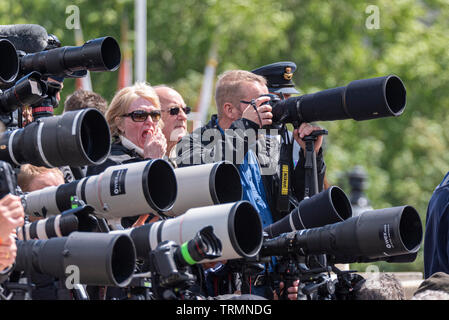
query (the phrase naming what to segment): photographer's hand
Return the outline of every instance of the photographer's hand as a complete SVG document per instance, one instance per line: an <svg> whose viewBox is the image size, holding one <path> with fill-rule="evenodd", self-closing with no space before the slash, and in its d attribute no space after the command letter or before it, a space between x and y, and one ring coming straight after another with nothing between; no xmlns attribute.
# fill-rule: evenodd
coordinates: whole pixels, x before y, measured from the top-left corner
<svg viewBox="0 0 449 320"><path fill-rule="evenodd" d="M14 263L16 257L17 251L17 249L15 240L15 236L12 232L7 238L3 240L1 245L0 246L0 272L2 271Z"/></svg>
<svg viewBox="0 0 449 320"><path fill-rule="evenodd" d="M147 135L144 147L144 158L147 159L152 159L161 158L165 155L167 146L167 143L164 135L159 127L156 127L155 133L151 135L149 134Z"/></svg>
<svg viewBox="0 0 449 320"><path fill-rule="evenodd" d="M298 128L293 131L293 135L295 140L301 147L301 148L305 154L306 145L305 141L301 139L309 135L314 131L318 130L322 130L322 128L318 126L314 126L309 123L302 123L299 128ZM321 134L317 139L314 144L315 148L315 153L319 153L318 152L321 147L323 141L323 137Z"/></svg>
<svg viewBox="0 0 449 320"><path fill-rule="evenodd" d="M10 234L18 227L22 226L24 223L24 210L21 202L20 197L10 194L8 194L0 200L0 244L7 240Z"/></svg>
<svg viewBox="0 0 449 320"><path fill-rule="evenodd" d="M291 300L297 300L297 295L299 288L299 280L297 280L293 282L293 286L288 288L287 290L288 294L288 299ZM284 288L284 282L280 282L279 287L279 291L281 292L281 296ZM276 291L274 291L274 300L279 300L279 298L277 295Z"/></svg>
<svg viewBox="0 0 449 320"><path fill-rule="evenodd" d="M256 109L250 104L245 108L242 114L242 118L244 118L256 123L261 127L267 125L272 125L272 119L273 115L271 112L272 108L269 104L263 104L270 100L270 97L263 96L255 100Z"/></svg>

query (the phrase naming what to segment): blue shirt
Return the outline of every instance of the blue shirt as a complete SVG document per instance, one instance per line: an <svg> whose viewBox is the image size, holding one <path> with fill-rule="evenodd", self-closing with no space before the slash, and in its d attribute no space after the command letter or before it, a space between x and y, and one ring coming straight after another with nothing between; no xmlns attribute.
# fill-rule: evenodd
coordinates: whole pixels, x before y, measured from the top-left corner
<svg viewBox="0 0 449 320"><path fill-rule="evenodd" d="M266 196L258 162L253 150L249 150L245 156L244 162L238 167L241 178L243 193L243 200L249 201L258 210L262 222L263 228L273 223L272 215L267 203Z"/></svg>
<svg viewBox="0 0 449 320"><path fill-rule="evenodd" d="M440 272L449 273L449 243L448 239L449 227L449 172L448 172L442 182L437 187L433 193L428 206L426 218L426 227L424 243L424 268L425 278L429 277L436 272Z"/></svg>
<svg viewBox="0 0 449 320"><path fill-rule="evenodd" d="M252 150L249 150L245 156L244 161L241 165L237 166L240 174L242 186L243 194L242 200L247 200L256 208L262 221L263 228L273 223L273 220L271 212L267 203L266 195L263 183L258 160L256 156ZM218 118L216 124L221 133L224 135L224 131L218 124Z"/></svg>

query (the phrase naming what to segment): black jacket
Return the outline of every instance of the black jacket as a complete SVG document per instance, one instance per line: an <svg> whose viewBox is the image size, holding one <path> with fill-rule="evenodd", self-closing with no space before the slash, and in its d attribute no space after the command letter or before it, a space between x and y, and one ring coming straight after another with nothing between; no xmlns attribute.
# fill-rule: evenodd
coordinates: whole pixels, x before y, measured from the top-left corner
<svg viewBox="0 0 449 320"><path fill-rule="evenodd" d="M120 142L114 142L111 146L111 151L106 161L99 165L91 166L87 167L86 176L96 175L102 173L107 168L111 166L119 165L129 163L137 162L146 160L133 150L126 149Z"/></svg>
<svg viewBox="0 0 449 320"><path fill-rule="evenodd" d="M213 115L208 124L196 130L189 135L184 137L177 145L177 153L178 157L176 161L179 167L202 164L229 159L226 155L233 155L232 159L234 164L238 166L242 161L242 157L251 147L248 135L245 130L250 129L259 130L258 124L246 119L240 119L233 122L228 130L222 131L218 127L217 115ZM273 221L277 221L287 214L293 207L286 211L280 212L276 208L275 202L280 186L279 170L272 174L264 174L262 175L267 201L273 216ZM291 183L289 183L290 195L294 197L297 202L303 199L305 186L305 155L300 150L299 155L299 161L293 169L293 162L290 161ZM271 168L279 168L280 153L280 149L272 148L275 144L271 139L275 139L273 135L271 138L264 136L266 149L256 149L260 160L265 163L260 167L275 165ZM326 168L321 148L316 157L317 165L319 191L322 191L324 186L324 176ZM281 150L288 153L288 148ZM239 152L239 148L243 148L243 152ZM290 147L289 152L292 152Z"/></svg>

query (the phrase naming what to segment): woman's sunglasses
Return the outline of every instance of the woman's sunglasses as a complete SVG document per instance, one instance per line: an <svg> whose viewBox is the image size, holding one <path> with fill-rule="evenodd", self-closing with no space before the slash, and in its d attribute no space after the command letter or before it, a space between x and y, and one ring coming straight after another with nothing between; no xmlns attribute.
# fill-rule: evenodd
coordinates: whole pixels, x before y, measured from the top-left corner
<svg viewBox="0 0 449 320"><path fill-rule="evenodd" d="M147 120L148 116L151 116L153 122L157 122L161 119L161 114L160 110L156 110L148 112L143 110L137 110L130 113L122 115L122 117L131 117L131 119L135 122L143 122Z"/></svg>
<svg viewBox="0 0 449 320"><path fill-rule="evenodd" d="M168 110L162 110L165 112L169 112L171 116L172 115L178 115L179 113L181 108L179 107L173 107ZM186 115L190 113L191 112L191 108L189 107L184 107L186 108L182 108L182 109Z"/></svg>

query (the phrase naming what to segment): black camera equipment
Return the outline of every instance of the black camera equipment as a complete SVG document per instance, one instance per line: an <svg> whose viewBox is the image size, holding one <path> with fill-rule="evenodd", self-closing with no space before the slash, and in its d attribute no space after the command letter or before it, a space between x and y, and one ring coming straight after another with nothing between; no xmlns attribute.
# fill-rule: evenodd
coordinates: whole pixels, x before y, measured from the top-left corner
<svg viewBox="0 0 449 320"><path fill-rule="evenodd" d="M28 193L24 196L25 214L43 217L50 215L55 215L71 208L71 197L74 196L95 209L95 214L105 218L118 218L145 214L152 212L161 215L172 207L177 195L177 183L173 169L169 163L161 159L144 161L109 167L101 174L87 177L73 182Z"/></svg>
<svg viewBox="0 0 449 320"><path fill-rule="evenodd" d="M6 85L10 84L14 82L18 74L19 68L19 61L16 50L14 46L9 40L5 39L0 39L0 61L3 61L0 65L0 86Z"/></svg>
<svg viewBox="0 0 449 320"><path fill-rule="evenodd" d="M15 46L16 50L24 51L28 53L39 52L45 49L48 45L49 37L45 28L39 25L33 24L16 24L12 25L0 25L0 39L5 39L10 41Z"/></svg>
<svg viewBox="0 0 449 320"><path fill-rule="evenodd" d="M168 216L177 216L183 214L190 208L208 206L216 204L220 204L238 201L242 199L242 187L238 170L231 162L225 161L218 161L220 162L189 167L177 168L174 170L178 186L178 195L172 209L165 214Z"/></svg>
<svg viewBox="0 0 449 320"><path fill-rule="evenodd" d="M347 86L329 89L313 93L281 100L276 96L269 102L272 107L273 119L273 124L280 124L291 123L295 127L299 127L301 123L305 122L324 121L351 119L358 121L394 116L398 116L404 112L406 101L406 89L401 79L395 75L390 75L382 77L351 81Z"/></svg>
<svg viewBox="0 0 449 320"><path fill-rule="evenodd" d="M105 118L101 112L92 108L67 112L59 116L43 118L36 122L31 123L24 128L5 132L0 137L0 159L18 165L29 163L36 166L55 167L67 165L73 166L94 165L103 163L109 154L110 148L110 130Z"/></svg>
<svg viewBox="0 0 449 320"><path fill-rule="evenodd" d="M0 160L0 199L10 193L14 195L18 195L17 184L17 176L14 170L10 164L6 162Z"/></svg>
<svg viewBox="0 0 449 320"><path fill-rule="evenodd" d="M37 101L29 104L32 108L32 112L34 121L43 117L49 117L53 115L53 109L57 107L59 102L56 96L61 88L61 83L64 77L80 78L87 75L87 71L114 71L119 67L121 58L120 48L116 40L109 36L90 40L81 46L67 46L61 47L61 43L55 35L47 34L46 29L38 25L28 24L24 25L18 25L0 26L0 50L0 55L8 64L2 64L0 71L0 88L6 88L11 86L18 73L21 77L28 73L36 71L42 74L42 80L47 81L48 94ZM18 117L20 126L21 112ZM12 51L16 51L13 56Z"/></svg>
<svg viewBox="0 0 449 320"><path fill-rule="evenodd" d="M309 135L304 137L303 139L306 143L305 154L305 162L304 166L305 170L305 179L304 200L318 193L319 191L318 179L315 148L315 143L319 136L328 134L328 130L315 130Z"/></svg>
<svg viewBox="0 0 449 320"><path fill-rule="evenodd" d="M60 77L52 75L50 76L45 76L46 80L47 90L47 95L36 101L30 104L32 112L33 121L36 121L40 118L53 116L54 112L54 109L58 107L59 101L57 96L62 88L62 82L65 77ZM58 38L54 35L51 34L47 36L46 46L44 49L45 51L61 47L61 43ZM86 70L79 70L68 75L65 75L66 77L77 78L86 76L87 72ZM20 57L25 56L25 52L22 51L17 53ZM22 126L19 122L19 127L23 127ZM20 114L18 119L21 119Z"/></svg>
<svg viewBox="0 0 449 320"><path fill-rule="evenodd" d="M24 226L17 228L17 238L20 240L30 240L35 239L44 240L56 237L63 237L68 236L73 232L77 231L84 232L94 232L97 228L98 222L96 218L93 214L95 209L92 206L84 205L71 209L67 210L60 214L52 217L25 224Z"/></svg>
<svg viewBox="0 0 449 320"><path fill-rule="evenodd" d="M39 52L26 54L19 57L20 61L20 73L27 73L33 71L37 71L46 76L69 76L75 72L84 70L95 71L113 71L117 69L120 64L121 56L120 48L116 40L112 37L108 36L87 41L83 46L65 46Z"/></svg>
<svg viewBox="0 0 449 320"><path fill-rule="evenodd" d="M41 118L53 116L54 112L54 109L58 107L59 102L57 98L58 92L62 89L62 85L58 82L52 81L47 79L46 83L47 87L47 92L46 96L37 101L36 101L31 104L33 121L36 121Z"/></svg>
<svg viewBox="0 0 449 320"><path fill-rule="evenodd" d="M275 238L265 241L261 251L263 255L272 255L287 253L292 250L303 255L318 254L326 254L333 263L371 262L380 259L386 260L390 257L414 253L418 251L422 238L422 224L418 213L412 206L402 206L389 208L366 211L357 217L353 217L341 222L321 227L297 231L283 234Z"/></svg>
<svg viewBox="0 0 449 320"><path fill-rule="evenodd" d="M212 226L207 226L199 231L191 240L187 241L180 245L173 241L164 241L159 243L155 249L150 252L147 251L143 254L149 262L149 268L152 274L153 294L153 298L159 300L186 299L195 299L199 293L192 292L190 288L195 285L197 279L191 272L190 267L203 261L209 259L215 259L221 257L221 243L219 238L214 234Z"/></svg>
<svg viewBox="0 0 449 320"><path fill-rule="evenodd" d="M280 220L264 228L270 238L275 237L283 233L299 230L318 227L346 220L352 216L352 208L348 198L342 189L337 186L332 186L327 189L309 198L302 200L296 208L289 214Z"/></svg>
<svg viewBox="0 0 449 320"><path fill-rule="evenodd" d="M46 82L41 79L41 74L37 72L32 72L22 78L14 84L14 86L8 89L1 93L0 98L0 113L4 114L14 112L17 108L25 106L30 105L39 101L47 94L47 86Z"/></svg>
<svg viewBox="0 0 449 320"><path fill-rule="evenodd" d="M161 242L170 240L175 242L179 245L195 236L201 226L209 225L213 227L214 232L221 241L222 245L222 253L220 258L215 259L216 261L255 257L258 253L262 244L263 239L262 230L262 224L258 212L249 201L239 201L239 202L210 206L190 209L184 214L178 217L143 225L139 227L122 231L115 231L129 233L135 242L138 252L138 256L142 256L151 251Z"/></svg>
<svg viewBox="0 0 449 320"><path fill-rule="evenodd" d="M17 254L15 271L24 271L29 274L31 270L65 280L68 273L72 272L75 267L79 270L79 284L94 285L100 285L123 287L129 285L135 270L136 257L134 245L130 237L124 234L115 234L84 232L73 232L67 237L54 238L47 240L31 240L25 241L17 240Z"/></svg>
<svg viewBox="0 0 449 320"><path fill-rule="evenodd" d="M412 206L403 206L367 211L356 217L352 217L345 221L321 227L285 233L275 238L265 240L260 251L260 257L274 256L279 257L275 269L280 278L287 282L286 287L290 286L293 280L298 278L303 281L302 292L310 300L313 292L319 295L314 298L335 299L330 276L325 279L313 279L312 274L323 277L318 273L334 271L340 276L338 284L340 292L348 289L347 284L356 278L351 272L341 272L332 265L338 263L370 262L382 260L388 262L410 262L415 258L422 239L422 224L418 213ZM317 254L326 254L328 265L313 269L308 267L309 263L305 263L306 258Z"/></svg>

